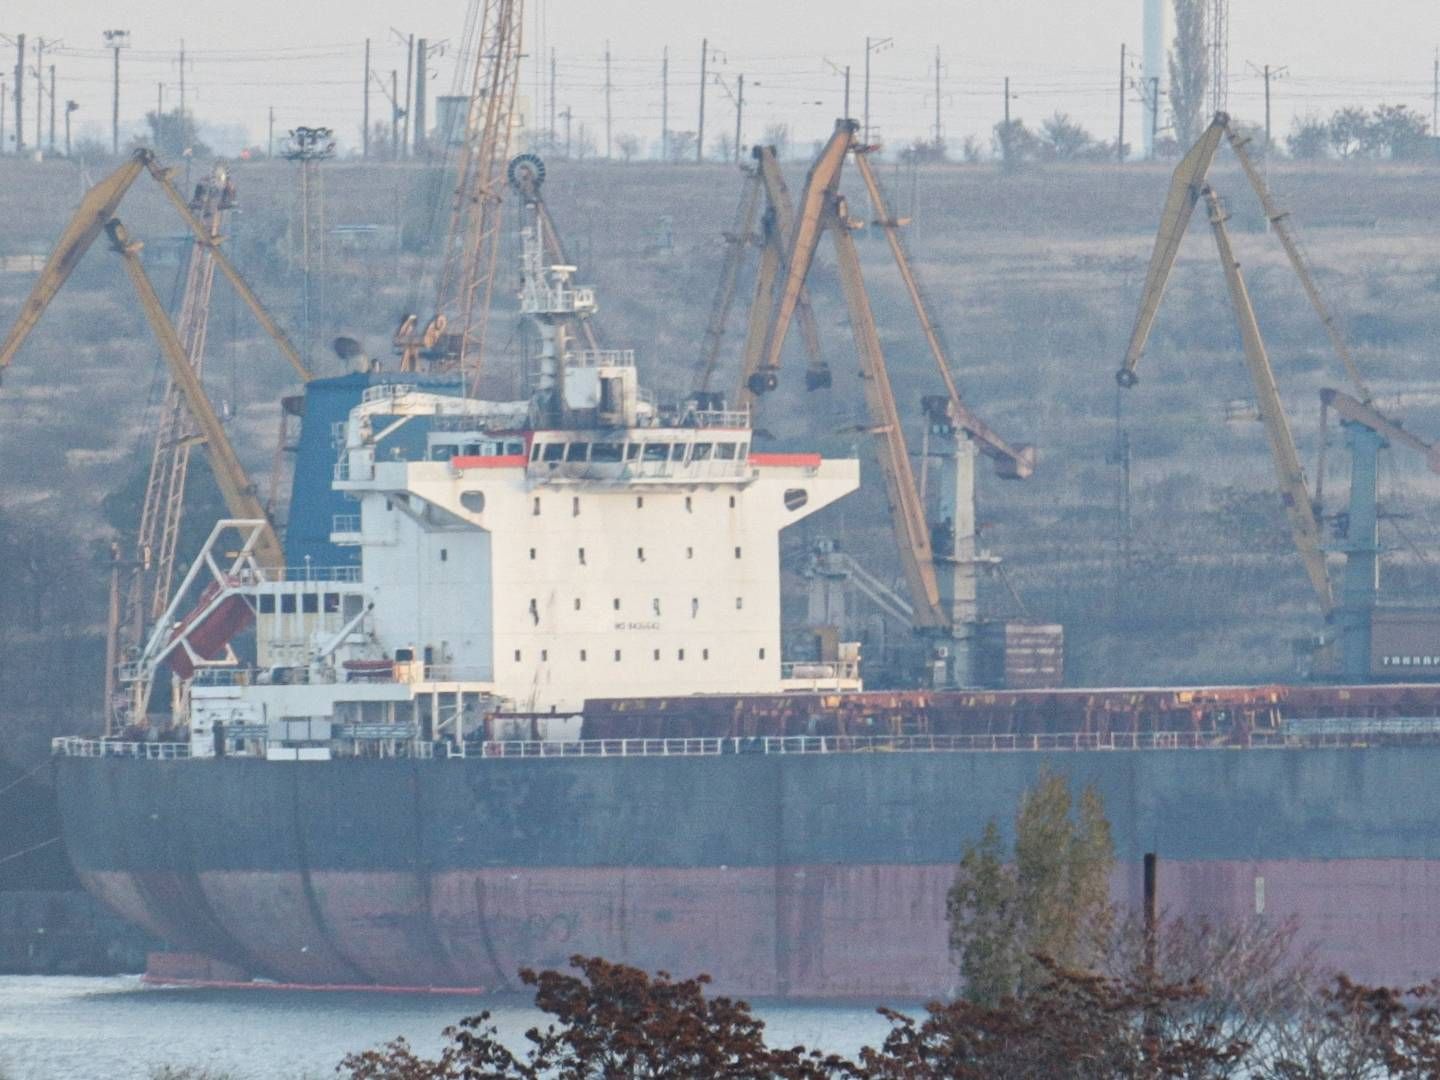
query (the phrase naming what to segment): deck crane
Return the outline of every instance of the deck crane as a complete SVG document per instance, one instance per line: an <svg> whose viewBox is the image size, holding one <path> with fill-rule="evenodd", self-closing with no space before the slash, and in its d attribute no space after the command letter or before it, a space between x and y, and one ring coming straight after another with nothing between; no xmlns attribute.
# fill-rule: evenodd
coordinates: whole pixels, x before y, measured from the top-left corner
<svg viewBox="0 0 1440 1080"><path fill-rule="evenodd" d="M937 522L928 520L910 461L910 456L853 235L856 226L838 186L844 161L853 156L873 198L880 190L865 156L870 150L856 139L857 123L841 119L810 172L788 237L762 351L747 356L747 376L763 375L764 387L748 386L755 393L772 388L791 321L801 309L805 284L823 233L831 236L861 370L861 377L891 511L891 518L910 599L912 627L924 636L958 647L935 650L946 661L939 682L964 685L970 682L970 638L977 621L973 494L973 446L995 459L1002 477L1023 478L1034 472L1034 449L1011 447L977 419L961 399L946 354L896 231L900 223L889 215L882 196L874 203L948 392L939 407L926 406L932 431L950 440L946 483L942 485Z"/></svg>
<svg viewBox="0 0 1440 1080"><path fill-rule="evenodd" d="M1225 226L1227 216L1218 194L1206 179L1222 138L1228 140L1257 196L1362 401L1371 397L1334 317L1321 296L1283 211L1278 207L1248 153L1245 139L1234 130L1227 114L1221 112L1214 119L1174 171L1142 293L1141 303L1123 362L1115 377L1120 387L1129 388L1138 384L1137 369L1194 208L1205 203L1259 406L1292 535L1325 619L1331 622L1337 604L1320 542L1319 523L1251 302Z"/></svg>
<svg viewBox="0 0 1440 1080"><path fill-rule="evenodd" d="M500 243L506 174L521 55L524 0L470 0L460 61L469 64L465 129L460 133L456 178L441 255L432 317L422 328L417 315L407 314L396 331L394 340L402 371L418 370L422 359L441 367L459 369L468 383L475 383L483 363L488 316Z"/></svg>

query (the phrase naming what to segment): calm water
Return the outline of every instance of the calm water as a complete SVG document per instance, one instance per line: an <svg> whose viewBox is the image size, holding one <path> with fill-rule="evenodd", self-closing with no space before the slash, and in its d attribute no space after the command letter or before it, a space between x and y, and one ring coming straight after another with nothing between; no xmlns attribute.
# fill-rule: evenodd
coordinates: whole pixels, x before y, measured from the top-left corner
<svg viewBox="0 0 1440 1080"><path fill-rule="evenodd" d="M420 1052L433 1053L442 1045L441 1028L488 1006L504 1039L514 1047L523 1046L523 1032L544 1016L522 1000L265 991L170 990L142 987L137 978L0 977L0 1076L8 1080L147 1080L152 1070L165 1065L200 1067L240 1080L334 1077L334 1068L347 1052L364 1049L403 1034ZM774 1045L800 1044L846 1054L882 1040L889 1026L868 1007L757 1005Z"/></svg>

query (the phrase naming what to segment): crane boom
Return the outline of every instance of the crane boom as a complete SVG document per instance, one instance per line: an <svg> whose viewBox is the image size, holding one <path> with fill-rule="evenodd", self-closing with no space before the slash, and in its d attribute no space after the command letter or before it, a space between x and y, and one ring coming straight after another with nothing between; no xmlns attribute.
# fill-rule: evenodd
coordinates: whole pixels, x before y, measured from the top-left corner
<svg viewBox="0 0 1440 1080"><path fill-rule="evenodd" d="M1338 357L1363 402L1370 402L1373 396L1361 373L1337 320L1323 297L1302 253L1290 224L1289 214L1278 206L1246 147L1248 141L1230 126L1227 119L1225 132L1229 143L1259 200L1265 215L1275 232L1304 290L1323 326Z"/></svg>
<svg viewBox="0 0 1440 1080"><path fill-rule="evenodd" d="M222 237L212 231L200 217L196 215L184 197L175 187L171 178L171 171L160 164L151 151L141 150L136 152L169 201L192 231L198 243L208 248L210 255L261 326L272 339L302 382L309 382L314 376L302 359L298 350L285 332L274 320L239 270L220 248Z"/></svg>
<svg viewBox="0 0 1440 1080"><path fill-rule="evenodd" d="M943 630L950 625L942 607L929 529L910 463L909 454L868 295L865 288L860 263L843 198L829 184L824 223L832 234L842 287L861 364L861 379L878 440L877 453L892 510L891 519L914 609L911 622L919 630Z"/></svg>
<svg viewBox="0 0 1440 1080"><path fill-rule="evenodd" d="M855 120L837 120L835 130L810 170L801 198L793 231L787 244L778 300L755 373L763 377L778 373L780 359L790 323L796 312L804 287L804 283L818 246L827 211L837 195L841 167L853 144L858 125Z"/></svg>
<svg viewBox="0 0 1440 1080"><path fill-rule="evenodd" d="M1226 214L1218 196L1208 184L1199 192L1205 201L1240 334L1246 360L1255 388L1259 407L1280 485L1282 500L1296 545L1301 555L1311 584L1319 599L1323 615L1329 618L1336 606L1333 588L1320 545L1320 530L1288 421L1282 406L1274 376L1238 262L1235 257L1225 225Z"/></svg>
<svg viewBox="0 0 1440 1080"><path fill-rule="evenodd" d="M710 318L701 344L699 390L707 391L716 367L725 330L736 292L740 268L746 251L753 239L762 186L757 168L747 173L733 228L725 237L727 247L719 286L713 303Z"/></svg>
<svg viewBox="0 0 1440 1080"><path fill-rule="evenodd" d="M0 350L0 376L7 369L50 303L114 214L120 202L144 169L144 161L138 153L86 193L48 259Z"/></svg>
<svg viewBox="0 0 1440 1080"><path fill-rule="evenodd" d="M232 517L266 521L255 549L257 560L265 569L279 569L284 567L283 549L258 497L205 391L198 374L192 367L184 346L161 301L144 270L139 257L140 243L131 241L119 219L112 218L105 226L114 250L119 253L146 317L159 342L171 376L179 387L204 440L218 486Z"/></svg>
<svg viewBox="0 0 1440 1080"><path fill-rule="evenodd" d="M754 149L759 178L766 198L766 211L762 221L764 241L748 322L736 401L749 402L758 394L775 387L776 380L774 371L758 376L763 360L763 352L776 301L776 286L794 228L795 209L773 147L764 146ZM807 358L807 387L814 389L830 385L829 372L822 358L819 335L807 289L802 282L796 302L795 317L798 321Z"/></svg>
<svg viewBox="0 0 1440 1080"><path fill-rule="evenodd" d="M523 0L471 0L481 8L475 21L479 35L470 52L473 62L467 118L459 158L456 183L437 286L435 311L449 337L448 358L473 380L482 365L490 302L501 237L501 214L521 52Z"/></svg>
<svg viewBox="0 0 1440 1080"><path fill-rule="evenodd" d="M863 179L879 224L884 231L897 267L909 295L934 360L950 399L954 422L973 438L984 453L997 463L1001 477L1024 480L1033 474L1036 456L1033 447L1013 448L968 408L962 399L937 327L931 318L899 233L899 222L891 213L877 178L868 160L868 152L856 152L856 165Z"/></svg>
<svg viewBox="0 0 1440 1080"><path fill-rule="evenodd" d="M1160 227L1147 271L1140 308L1130 338L1123 363L1116 375L1117 382L1123 387L1132 387L1139 381L1135 370L1143 353L1179 250L1225 127L1217 117L1176 167L1162 212Z"/></svg>
<svg viewBox="0 0 1440 1080"><path fill-rule="evenodd" d="M1395 421L1383 415L1372 406L1336 389L1324 388L1320 392L1322 404L1333 409L1343 418L1363 425L1375 431L1392 443L1402 443L1426 456L1429 471L1440 473L1440 446L1429 442L1414 434Z"/></svg>

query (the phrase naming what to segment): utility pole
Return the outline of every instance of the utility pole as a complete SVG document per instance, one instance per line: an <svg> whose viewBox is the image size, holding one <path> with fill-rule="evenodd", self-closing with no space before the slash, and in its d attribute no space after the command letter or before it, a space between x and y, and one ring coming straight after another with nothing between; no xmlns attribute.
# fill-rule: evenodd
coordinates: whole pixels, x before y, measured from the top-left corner
<svg viewBox="0 0 1440 1080"><path fill-rule="evenodd" d="M1437 121L1440 121L1440 47L1436 47L1433 71L1432 106L1432 120L1431 129L1432 135L1440 135L1440 130L1437 130Z"/></svg>
<svg viewBox="0 0 1440 1080"><path fill-rule="evenodd" d="M556 102L557 68L556 49L551 46L550 67L549 110L548 117L548 137L549 147L553 148L557 140L556 115Z"/></svg>
<svg viewBox="0 0 1440 1080"><path fill-rule="evenodd" d="M421 38L416 41L415 64L413 142L414 152L417 157L423 156L428 152L427 121L428 59L429 50L428 39ZM409 111L407 107L407 125L410 125Z"/></svg>
<svg viewBox="0 0 1440 1080"><path fill-rule="evenodd" d="M1272 147L1271 106L1271 85L1272 79L1282 78L1289 67L1273 67L1269 63L1262 66L1247 62L1247 66L1256 74L1261 76L1264 81L1265 117L1265 151L1268 155Z"/></svg>
<svg viewBox="0 0 1440 1080"><path fill-rule="evenodd" d="M68 159L71 155L71 114L79 109L79 103L72 99L66 101L65 116L65 154ZM3 124L3 111L0 111L0 124ZM0 96L3 96L3 87L0 87ZM1 136L4 131L0 131Z"/></svg>
<svg viewBox="0 0 1440 1080"><path fill-rule="evenodd" d="M156 130L157 142L161 126L161 122L164 114L163 105L163 82L157 82L157 98L156 121Z"/></svg>
<svg viewBox="0 0 1440 1080"><path fill-rule="evenodd" d="M16 36L17 58L14 82L14 120L16 155L21 156L24 151L24 141L23 92L25 76L24 62L25 50L25 34L20 34Z"/></svg>
<svg viewBox="0 0 1440 1080"><path fill-rule="evenodd" d="M567 105L566 109L560 114L565 123L565 158L569 161L571 154L571 124L573 115L573 111L571 107Z"/></svg>
<svg viewBox="0 0 1440 1080"><path fill-rule="evenodd" d="M185 67L186 63L184 39L181 39L179 54L179 85L180 105L179 103L182 137L185 130L184 120L187 106L186 95Z"/></svg>
<svg viewBox="0 0 1440 1080"><path fill-rule="evenodd" d="M942 85L941 52L940 48L937 44L935 52L935 118L934 145L938 152L942 141L941 99Z"/></svg>
<svg viewBox="0 0 1440 1080"><path fill-rule="evenodd" d="M1154 76L1150 80L1151 124L1151 157L1155 157L1158 152L1156 146L1158 139L1159 93L1159 76Z"/></svg>
<svg viewBox="0 0 1440 1080"><path fill-rule="evenodd" d="M362 120L362 159L368 159L369 155L370 120L370 63L371 39L366 37L364 47L363 101Z"/></svg>
<svg viewBox="0 0 1440 1080"><path fill-rule="evenodd" d="M414 87L415 41L414 35L410 34L406 40L407 49L406 76L405 82L406 92L400 145L401 149L400 157L408 156L410 145L412 101L412 88Z"/></svg>
<svg viewBox="0 0 1440 1080"><path fill-rule="evenodd" d="M49 67L50 84L49 97L49 149L52 154L56 151L56 69L53 63Z"/></svg>
<svg viewBox="0 0 1440 1080"><path fill-rule="evenodd" d="M1124 139L1125 119L1126 83L1126 45L1122 42L1120 54L1119 109L1119 120L1117 140L1117 160L1122 165L1125 160L1125 144Z"/></svg>
<svg viewBox="0 0 1440 1080"><path fill-rule="evenodd" d="M742 128L744 101L744 74L739 74L738 79L738 92L736 104L736 127L734 144L735 160L737 164L742 160L741 153Z"/></svg>
<svg viewBox="0 0 1440 1080"><path fill-rule="evenodd" d="M697 163L703 162L704 149L704 124L708 47L708 39L702 39L702 54L700 72L700 91L696 159Z"/></svg>
<svg viewBox="0 0 1440 1080"><path fill-rule="evenodd" d="M400 132L400 109L398 103L398 69L392 69L391 88L392 119L391 130L391 142L392 160L398 161L401 155Z"/></svg>
<svg viewBox="0 0 1440 1080"><path fill-rule="evenodd" d="M605 84L604 88L605 102L605 133L606 149L605 156L608 161L612 155L612 119L611 96L612 92L610 43L608 38L605 43Z"/></svg>
<svg viewBox="0 0 1440 1080"><path fill-rule="evenodd" d="M4 76L0 74L0 156L4 155L5 135L5 109L4 105L7 91L7 83Z"/></svg>
<svg viewBox="0 0 1440 1080"><path fill-rule="evenodd" d="M43 133L42 129L44 100L44 54L46 46L44 37L36 39L34 76L36 89L35 114L35 131L34 146L38 152L43 144Z"/></svg>
<svg viewBox="0 0 1440 1080"><path fill-rule="evenodd" d="M1010 90L1010 79L1007 75L1004 79L1004 109L1003 113L1004 129L1006 133L1006 139L1008 140L1010 136L1009 130L1011 121L1010 104L1011 97Z"/></svg>
<svg viewBox="0 0 1440 1080"><path fill-rule="evenodd" d="M892 45L894 39L890 37L879 39L873 39L867 36L865 43L865 66L863 127L864 141L867 146L872 146L870 118L870 85L871 69L870 58L873 53L884 50Z"/></svg>
<svg viewBox="0 0 1440 1080"><path fill-rule="evenodd" d="M118 156L119 149L118 127L119 121L120 83L120 51L130 44L130 32L126 30L105 30L102 35L107 47L113 51L112 131L112 154Z"/></svg>
<svg viewBox="0 0 1440 1080"><path fill-rule="evenodd" d="M274 107L270 106L268 112L268 131L267 154L267 159L273 159L274 133Z"/></svg>

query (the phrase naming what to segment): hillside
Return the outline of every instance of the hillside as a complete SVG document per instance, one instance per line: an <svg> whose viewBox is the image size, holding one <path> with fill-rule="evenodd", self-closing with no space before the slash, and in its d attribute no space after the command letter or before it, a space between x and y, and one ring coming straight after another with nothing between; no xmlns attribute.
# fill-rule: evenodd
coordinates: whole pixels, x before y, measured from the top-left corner
<svg viewBox="0 0 1440 1080"><path fill-rule="evenodd" d="M1056 166L1007 177L990 166L882 167L896 207L913 219L907 241L947 335L967 400L1007 438L1039 446L1041 469L1024 485L981 479L985 546L1004 556L1007 577L1029 614L1067 623L1072 684L1278 679L1292 672L1291 640L1317 628L1310 596L1278 506L1260 425L1227 419L1227 404L1252 398L1212 241L1198 220L1184 247L1135 389L1120 395L1112 377L1127 340L1170 166ZM37 741L55 727L76 727L98 699L100 622L104 612L104 550L129 509L112 494L133 483L143 465L146 412L159 384L156 353L116 261L101 244L87 257L0 387L0 546L0 594L11 616L0 621L0 701ZM582 276L600 290L599 330L606 344L638 348L643 378L668 399L688 390L740 185L733 167L551 162L546 194ZM1273 166L1270 174L1382 404L1420 433L1440 433L1440 392L1429 377L1440 320L1440 220L1433 215L1440 169L1342 163ZM346 332L383 358L400 313L425 306L420 246L435 178L415 167L331 163L323 172L330 225L378 225L367 247L332 251L314 332L316 368L340 370L325 341ZM1319 387L1345 384L1322 331L1237 170L1225 163L1213 176L1233 212L1232 230L1303 456L1314 480ZM288 369L221 282L212 319L206 377L254 474L269 478ZM807 439L837 450L853 443L862 405L843 307L827 256L812 286L835 388L806 396L796 363L757 421L778 439ZM282 323L300 337L299 272L286 260L296 176L283 162L238 165L241 206L228 247ZM1385 595L1413 602L1433 593L1440 483L1403 450L1385 472L1386 525ZM79 169L66 162L29 163L0 158L0 257L48 250L83 188ZM900 403L918 426L920 396L936 388L929 358L880 237L861 244ZM866 491L811 520L786 546L790 557L815 537L835 535L877 574L897 576L878 477L867 475ZM180 226L144 179L121 210L132 234L149 240L148 267L163 296L177 275L164 250ZM1133 448L1131 559L1121 561L1116 412ZM34 277L15 260L1 261L0 324L10 325ZM1345 455L1334 431L1325 486L1328 510L1342 505ZM492 341L518 348L509 295L497 295ZM1017 611L1009 588L997 580L987 591L995 615ZM743 282L726 352L733 372L748 282ZM514 362L492 361L494 386L517 385ZM790 166L792 192L803 185L804 164ZM863 213L864 192L852 191L851 209Z"/></svg>

